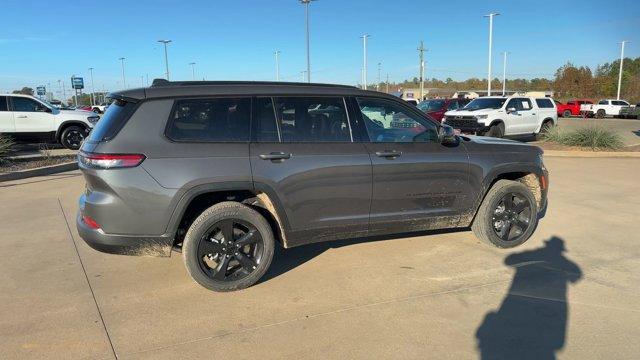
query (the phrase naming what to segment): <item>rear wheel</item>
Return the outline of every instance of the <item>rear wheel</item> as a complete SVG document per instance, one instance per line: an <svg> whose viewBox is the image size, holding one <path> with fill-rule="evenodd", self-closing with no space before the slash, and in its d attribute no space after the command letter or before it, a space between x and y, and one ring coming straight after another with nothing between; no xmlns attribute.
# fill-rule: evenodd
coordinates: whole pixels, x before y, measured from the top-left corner
<svg viewBox="0 0 640 360"><path fill-rule="evenodd" d="M550 131L553 126L553 125L552 121L546 120L541 126L540 131L536 134L535 135L536 140L543 140L548 132Z"/></svg>
<svg viewBox="0 0 640 360"><path fill-rule="evenodd" d="M606 114L605 111L606 110L601 109L596 112L596 116L595 117L599 119L600 119L604 118Z"/></svg>
<svg viewBox="0 0 640 360"><path fill-rule="evenodd" d="M245 205L235 202L221 202L204 211L194 222L189 229L185 237L182 250L184 263L192 279L207 289L218 291L231 291L246 288L256 283L266 272L273 258L275 243L273 233L266 219L256 211Z"/></svg>
<svg viewBox="0 0 640 360"><path fill-rule="evenodd" d="M477 238L484 242L500 248L510 248L521 244L528 240L537 226L538 219L537 214L537 204L531 191L521 182L507 180L498 180L488 192L479 209L472 225L472 229Z"/></svg>
<svg viewBox="0 0 640 360"><path fill-rule="evenodd" d="M565 110L562 115L562 116L566 118L571 117L572 114L570 110Z"/></svg>
<svg viewBox="0 0 640 360"><path fill-rule="evenodd" d="M504 128L504 124L502 123L499 123L492 125L489 130L484 134L487 136L491 137L502 138L504 135L505 130Z"/></svg>
<svg viewBox="0 0 640 360"><path fill-rule="evenodd" d="M66 148L70 149L75 150L79 149L86 135L86 130L79 126L70 126L64 129L61 135L60 140L61 144Z"/></svg>

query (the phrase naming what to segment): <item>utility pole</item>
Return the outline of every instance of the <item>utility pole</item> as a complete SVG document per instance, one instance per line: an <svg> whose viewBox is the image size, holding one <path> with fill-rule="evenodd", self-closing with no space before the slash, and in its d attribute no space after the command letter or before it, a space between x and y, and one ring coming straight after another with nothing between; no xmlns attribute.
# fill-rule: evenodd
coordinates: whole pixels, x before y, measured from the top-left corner
<svg viewBox="0 0 640 360"><path fill-rule="evenodd" d="M305 75L306 71L304 70L299 72L301 73L301 81L304 82L305 80Z"/></svg>
<svg viewBox="0 0 640 360"><path fill-rule="evenodd" d="M145 74L146 78L146 86L149 86L149 78L148 73Z"/></svg>
<svg viewBox="0 0 640 360"><path fill-rule="evenodd" d="M62 88L64 102L65 101L69 100L66 97L66 93L65 82L60 80L59 80L62 84Z"/></svg>
<svg viewBox="0 0 640 360"><path fill-rule="evenodd" d="M381 82L381 62L378 62L378 66L377 81L376 88L377 92L379 90L379 86Z"/></svg>
<svg viewBox="0 0 640 360"><path fill-rule="evenodd" d="M424 96L424 53L426 50L423 45L423 41L420 41L420 46L417 50L419 51L420 69L420 101L422 101Z"/></svg>
<svg viewBox="0 0 640 360"><path fill-rule="evenodd" d="M309 5L313 0L299 0L301 4L305 5L305 18L306 40L306 51L307 71L306 69L307 75L307 82L311 82L310 76L311 72L310 65L310 46L309 23Z"/></svg>
<svg viewBox="0 0 640 360"><path fill-rule="evenodd" d="M164 45L165 64L166 70L166 79L169 80L170 80L169 73L168 56L167 51L167 44L171 43L173 41L171 40L158 40L159 43L163 43Z"/></svg>
<svg viewBox="0 0 640 360"><path fill-rule="evenodd" d="M389 75L387 72L386 77L386 93L389 93Z"/></svg>
<svg viewBox="0 0 640 360"><path fill-rule="evenodd" d="M620 43L621 45L621 55L620 59L619 76L618 81L617 96L617 100L620 100L621 86L622 80L623 66L624 56L624 52L625 44L630 42L625 40Z"/></svg>
<svg viewBox="0 0 640 360"><path fill-rule="evenodd" d="M190 66L192 71L192 80L195 81L195 65L196 63L194 62L189 63Z"/></svg>
<svg viewBox="0 0 640 360"><path fill-rule="evenodd" d="M503 52L503 73L502 92L502 96L505 96L506 94L506 72L507 56L508 52L504 51L506 52Z"/></svg>
<svg viewBox="0 0 640 360"><path fill-rule="evenodd" d="M91 106L94 106L95 104L94 94L95 92L93 76L93 72L94 68L92 67L89 68L90 73L91 87Z"/></svg>
<svg viewBox="0 0 640 360"><path fill-rule="evenodd" d="M124 62L125 58L123 57L122 57L118 59L121 61L122 73L122 79L123 89L126 89L125 76L125 71Z"/></svg>
<svg viewBox="0 0 640 360"><path fill-rule="evenodd" d="M275 57L276 73L276 81L280 81L280 73L279 58L279 54L282 53L278 50L277 49L274 53Z"/></svg>
<svg viewBox="0 0 640 360"><path fill-rule="evenodd" d="M491 96L491 89L492 67L492 48L493 26L493 18L496 16L501 15L498 13L490 13L490 14L483 16L489 18L489 40L488 63L488 77L487 96Z"/></svg>
<svg viewBox="0 0 640 360"><path fill-rule="evenodd" d="M367 91L367 39L371 36L367 34L364 34L364 35L360 37L363 39L363 89Z"/></svg>

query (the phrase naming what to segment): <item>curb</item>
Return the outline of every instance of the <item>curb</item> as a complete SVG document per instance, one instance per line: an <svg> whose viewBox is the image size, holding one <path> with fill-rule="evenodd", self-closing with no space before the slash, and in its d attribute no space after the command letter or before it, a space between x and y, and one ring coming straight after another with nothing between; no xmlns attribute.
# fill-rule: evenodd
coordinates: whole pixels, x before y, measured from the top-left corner
<svg viewBox="0 0 640 360"><path fill-rule="evenodd" d="M563 157L586 158L640 158L640 152L618 152L604 151L600 152L594 151L580 151L558 150L544 150L544 157Z"/></svg>
<svg viewBox="0 0 640 360"><path fill-rule="evenodd" d="M32 177L49 175L78 169L78 164L75 160L74 162L72 162L37 168L25 170L18 171L2 174L0 174L0 182L18 180Z"/></svg>

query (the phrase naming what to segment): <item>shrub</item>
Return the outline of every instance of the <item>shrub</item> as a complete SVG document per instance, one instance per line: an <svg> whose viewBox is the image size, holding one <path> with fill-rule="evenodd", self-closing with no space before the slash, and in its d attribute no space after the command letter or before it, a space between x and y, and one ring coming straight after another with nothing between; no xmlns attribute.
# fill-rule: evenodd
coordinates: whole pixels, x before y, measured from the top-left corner
<svg viewBox="0 0 640 360"><path fill-rule="evenodd" d="M623 143L619 135L601 126L592 126L566 132L562 132L558 127L551 128L544 136L544 141L551 141L570 146L584 147L594 149L600 149L615 150L623 147Z"/></svg>
<svg viewBox="0 0 640 360"><path fill-rule="evenodd" d="M5 155L10 149L14 144L14 142L9 138L0 134L0 157L4 157Z"/></svg>
<svg viewBox="0 0 640 360"><path fill-rule="evenodd" d="M553 126L547 130L548 131L543 134L543 141L548 141L560 143L562 142L562 134L558 126Z"/></svg>

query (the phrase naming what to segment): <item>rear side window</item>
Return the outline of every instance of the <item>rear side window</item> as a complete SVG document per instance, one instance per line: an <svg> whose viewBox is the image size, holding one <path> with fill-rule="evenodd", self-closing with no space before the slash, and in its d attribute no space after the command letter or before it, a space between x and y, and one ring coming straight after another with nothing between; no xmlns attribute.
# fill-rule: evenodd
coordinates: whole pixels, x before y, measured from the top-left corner
<svg viewBox="0 0 640 360"><path fill-rule="evenodd" d="M124 125L135 109L135 103L126 102L121 100L115 100L107 109L96 125L90 133L87 140L95 142L106 141L112 139Z"/></svg>
<svg viewBox="0 0 640 360"><path fill-rule="evenodd" d="M624 106L628 106L629 104L623 101L618 101L616 100L611 102L613 103L611 104L615 105Z"/></svg>
<svg viewBox="0 0 640 360"><path fill-rule="evenodd" d="M0 96L0 111L8 111L7 101L7 97L5 96Z"/></svg>
<svg viewBox="0 0 640 360"><path fill-rule="evenodd" d="M251 102L250 98L218 98L216 99L193 99L177 100L171 113L166 134L170 139L177 141L232 142L244 142L249 141L249 129Z"/></svg>
<svg viewBox="0 0 640 360"><path fill-rule="evenodd" d="M282 142L351 142L351 131L345 107L343 98L339 97L281 97L274 100L276 115Z"/></svg>
<svg viewBox="0 0 640 360"><path fill-rule="evenodd" d="M539 108L552 108L554 107L553 102L549 99L535 99L536 103Z"/></svg>

